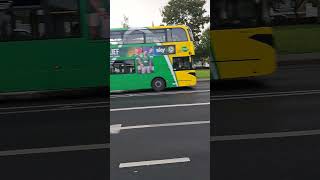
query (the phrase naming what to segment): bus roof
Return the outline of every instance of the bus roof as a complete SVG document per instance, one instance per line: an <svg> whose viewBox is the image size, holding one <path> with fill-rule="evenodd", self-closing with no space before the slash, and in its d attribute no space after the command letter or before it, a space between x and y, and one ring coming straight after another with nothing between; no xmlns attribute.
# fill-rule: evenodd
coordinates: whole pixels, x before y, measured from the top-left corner
<svg viewBox="0 0 320 180"><path fill-rule="evenodd" d="M123 31L133 29L162 29L173 28L177 28L188 29L188 26L184 25L168 25L166 26L159 26L143 27L135 27L131 28L133 27L127 28L111 28L111 31Z"/></svg>

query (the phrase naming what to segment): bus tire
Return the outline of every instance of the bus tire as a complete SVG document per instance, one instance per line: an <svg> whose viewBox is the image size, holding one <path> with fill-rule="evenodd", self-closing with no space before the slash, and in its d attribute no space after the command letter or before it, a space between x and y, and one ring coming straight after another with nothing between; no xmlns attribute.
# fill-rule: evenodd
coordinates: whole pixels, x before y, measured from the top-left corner
<svg viewBox="0 0 320 180"><path fill-rule="evenodd" d="M162 91L166 88L166 84L164 79L160 78L155 78L152 82L152 89L157 92Z"/></svg>

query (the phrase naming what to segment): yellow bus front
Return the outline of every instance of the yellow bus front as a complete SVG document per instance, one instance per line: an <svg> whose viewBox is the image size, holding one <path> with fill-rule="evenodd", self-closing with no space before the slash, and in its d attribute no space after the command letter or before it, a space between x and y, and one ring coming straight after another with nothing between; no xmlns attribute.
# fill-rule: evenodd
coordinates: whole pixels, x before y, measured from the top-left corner
<svg viewBox="0 0 320 180"><path fill-rule="evenodd" d="M189 27L182 25L178 25L180 26L167 26L153 27L156 28L167 28L174 29L174 31L179 31L179 33L175 33L175 34L179 34L179 37L173 37L172 40L161 44L165 46L168 45L172 45L176 47L175 49L176 53L168 55L168 59L169 58L176 76L178 87L191 87L196 86L197 82L196 72L192 65L193 63L193 57L195 54L195 49L193 41L194 41L192 33Z"/></svg>
<svg viewBox="0 0 320 180"><path fill-rule="evenodd" d="M214 79L225 79L247 77L253 77L272 74L276 69L276 53L273 43L272 28L268 26L267 5L265 1L253 0L236 0L232 1L226 0L217 0L214 7L216 14L211 25L211 45L213 56L212 70Z"/></svg>

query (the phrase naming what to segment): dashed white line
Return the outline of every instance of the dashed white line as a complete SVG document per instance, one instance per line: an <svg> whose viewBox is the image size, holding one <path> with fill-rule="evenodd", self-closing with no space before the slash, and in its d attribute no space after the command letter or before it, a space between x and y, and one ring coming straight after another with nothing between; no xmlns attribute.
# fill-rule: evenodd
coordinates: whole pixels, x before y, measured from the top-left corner
<svg viewBox="0 0 320 180"><path fill-rule="evenodd" d="M154 124L146 125L142 125L132 126L122 127L122 125L120 124L111 125L110 128L110 133L113 134L118 134L121 132L119 131L125 130L138 129L149 128L166 127L183 126L193 125L210 124L210 121L194 121L192 122L188 122L172 123Z"/></svg>
<svg viewBox="0 0 320 180"><path fill-rule="evenodd" d="M210 105L210 102L205 102L207 103L200 103L184 104L180 104L166 105L152 106L148 106L136 107L124 108L110 109L111 112L126 111L137 110L154 109L166 108L177 107L184 107L199 106L203 106Z"/></svg>
<svg viewBox="0 0 320 180"><path fill-rule="evenodd" d="M69 146L54 147L44 148L40 148L24 149L14 150L0 151L0 156L8 156L25 155L36 154L55 153L64 152L79 151L96 150L103 149L107 149L109 148L109 144L93 144L91 145L87 145Z"/></svg>
<svg viewBox="0 0 320 180"><path fill-rule="evenodd" d="M80 106L93 105L108 104L108 102L106 101L104 102L94 102L80 103L76 103L60 104L56 104L42 105L28 106L12 107L0 108L0 110L10 110L25 109L40 108L57 107L71 107Z"/></svg>
<svg viewBox="0 0 320 180"><path fill-rule="evenodd" d="M211 96L211 99L214 101L233 100L242 99L247 99L262 98L277 97L294 96L305 95L309 95L320 94L320 90L305 90L303 91L290 91L284 92L286 91L278 92L259 93L245 94L227 95Z"/></svg>
<svg viewBox="0 0 320 180"><path fill-rule="evenodd" d="M122 126L121 128L122 124L116 124L114 125L110 125L110 134L119 134L121 130Z"/></svg>
<svg viewBox="0 0 320 180"><path fill-rule="evenodd" d="M144 166L161 165L166 164L183 163L189 162L191 161L189 157L185 157L183 158L176 158L172 159L156 160L144 161L136 162L120 163L119 168L123 168L138 167Z"/></svg>
<svg viewBox="0 0 320 180"><path fill-rule="evenodd" d="M110 106L108 105L100 105L95 106L87 106L70 108L66 108L60 107L49 109L30 110L22 110L14 111L4 112L0 112L0 115L4 115L17 114L32 113L39 112L45 112L60 111L77 110L83 110L96 109L107 108Z"/></svg>
<svg viewBox="0 0 320 180"><path fill-rule="evenodd" d="M212 136L211 139L211 141L215 142L222 141L226 141L245 140L264 139L281 138L294 137L305 136L320 135L320 130L309 130L305 131L295 131L281 132L265 133L253 134L235 135L216 136Z"/></svg>

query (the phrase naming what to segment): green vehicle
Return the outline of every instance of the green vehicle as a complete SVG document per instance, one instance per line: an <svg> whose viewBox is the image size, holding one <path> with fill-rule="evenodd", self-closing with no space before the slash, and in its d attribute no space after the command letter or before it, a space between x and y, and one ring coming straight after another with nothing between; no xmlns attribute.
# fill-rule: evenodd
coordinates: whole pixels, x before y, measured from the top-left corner
<svg viewBox="0 0 320 180"><path fill-rule="evenodd" d="M111 92L147 89L152 89L155 91L161 91L166 88L181 87L192 87L196 85L197 81L195 71L192 66L192 58L195 54L192 34L190 30L187 26L179 25L181 26L163 26L143 28L117 29L112 29L110 35L110 88Z"/></svg>
<svg viewBox="0 0 320 180"><path fill-rule="evenodd" d="M107 49L109 49L108 37L109 33L109 0L16 0L6 1L0 0L0 50L1 54L0 69L0 93L14 92L41 91L102 87L108 86L108 58Z"/></svg>

